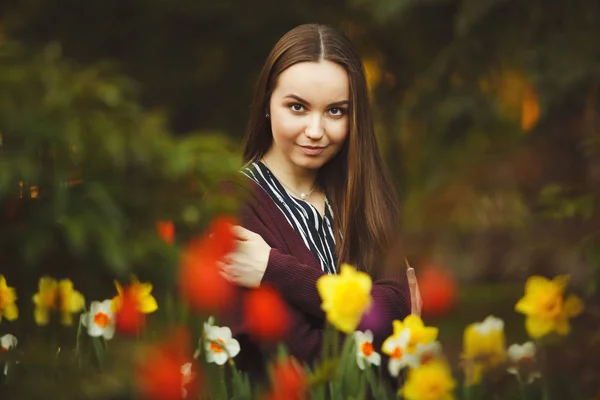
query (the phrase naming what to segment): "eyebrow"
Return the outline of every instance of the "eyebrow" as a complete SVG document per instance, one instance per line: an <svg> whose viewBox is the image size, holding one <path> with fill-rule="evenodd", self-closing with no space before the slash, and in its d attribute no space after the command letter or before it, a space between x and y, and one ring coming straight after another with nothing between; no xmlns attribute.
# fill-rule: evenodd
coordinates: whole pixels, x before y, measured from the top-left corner
<svg viewBox="0 0 600 400"><path fill-rule="evenodd" d="M304 104L310 104L309 102L296 95L292 94L288 94L283 98L290 98ZM328 107L337 107L346 105L347 106L350 102L347 100L343 100L341 101L335 102L328 105Z"/></svg>

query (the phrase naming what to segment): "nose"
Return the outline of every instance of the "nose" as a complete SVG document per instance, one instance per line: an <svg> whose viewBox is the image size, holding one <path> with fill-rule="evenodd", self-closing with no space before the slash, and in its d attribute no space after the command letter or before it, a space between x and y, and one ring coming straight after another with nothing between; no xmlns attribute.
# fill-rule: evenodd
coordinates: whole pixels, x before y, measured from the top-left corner
<svg viewBox="0 0 600 400"><path fill-rule="evenodd" d="M324 130L322 124L322 119L320 115L316 115L311 118L309 123L305 129L305 136L312 140L317 141L322 138L324 134Z"/></svg>

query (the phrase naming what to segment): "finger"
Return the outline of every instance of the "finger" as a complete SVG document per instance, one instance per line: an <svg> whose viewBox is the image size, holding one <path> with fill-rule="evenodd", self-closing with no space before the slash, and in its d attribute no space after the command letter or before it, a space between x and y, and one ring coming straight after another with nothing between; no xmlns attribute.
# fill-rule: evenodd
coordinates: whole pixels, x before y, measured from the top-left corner
<svg viewBox="0 0 600 400"><path fill-rule="evenodd" d="M419 315L420 314L419 305L418 294L417 296L418 287L416 279L415 272L413 268L408 268L406 274L407 272L407 278L409 286L410 295L411 301L411 313Z"/></svg>
<svg viewBox="0 0 600 400"><path fill-rule="evenodd" d="M222 257L220 262L219 263L219 264L230 265L233 263L232 260L231 253Z"/></svg>
<svg viewBox="0 0 600 400"><path fill-rule="evenodd" d="M230 283L236 284L236 278L229 274L223 270L219 270L219 274L226 280Z"/></svg>
<svg viewBox="0 0 600 400"><path fill-rule="evenodd" d="M247 241L251 239L253 234L255 233L243 227L238 225L233 225L232 230L234 234L239 241Z"/></svg>
<svg viewBox="0 0 600 400"><path fill-rule="evenodd" d="M229 264L227 262L223 261L219 261L218 260L217 265L219 269L220 270L224 270L228 269Z"/></svg>
<svg viewBox="0 0 600 400"><path fill-rule="evenodd" d="M419 315L421 314L422 306L423 305L422 298L421 296L419 286L417 281L416 286L416 294L418 307L418 311Z"/></svg>

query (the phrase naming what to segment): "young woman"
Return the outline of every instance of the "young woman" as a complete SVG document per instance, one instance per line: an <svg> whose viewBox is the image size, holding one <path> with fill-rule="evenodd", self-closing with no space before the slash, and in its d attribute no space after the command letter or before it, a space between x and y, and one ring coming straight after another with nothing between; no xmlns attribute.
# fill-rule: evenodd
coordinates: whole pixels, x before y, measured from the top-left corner
<svg viewBox="0 0 600 400"><path fill-rule="evenodd" d="M233 284L248 288L268 283L276 288L286 301L293 315L293 325L285 342L290 353L302 361L310 362L317 358L321 349L325 318L316 286L317 279L325 274L336 274L344 262L369 273L373 279L373 317L368 327L374 332L376 343L380 344L391 333L393 319L402 319L412 311L419 312L420 302L412 268L408 273L409 288L404 283L404 263L383 269L386 254L399 237L399 212L394 188L379 153L373 127L366 81L361 59L348 38L332 27L310 24L296 27L279 40L269 55L258 82L245 141L243 173L249 178L252 189L251 199L241 212L242 227L236 227L239 241L236 250L222 266L222 275ZM259 354L249 350L253 345L244 335L242 322L234 330L242 342L241 364Z"/></svg>

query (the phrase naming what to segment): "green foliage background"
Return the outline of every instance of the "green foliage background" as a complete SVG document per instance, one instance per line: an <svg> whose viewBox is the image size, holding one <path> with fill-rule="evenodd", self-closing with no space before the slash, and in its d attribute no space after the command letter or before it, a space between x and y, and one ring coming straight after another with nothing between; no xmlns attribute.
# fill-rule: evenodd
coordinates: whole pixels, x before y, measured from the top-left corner
<svg viewBox="0 0 600 400"><path fill-rule="evenodd" d="M416 267L433 264L451 269L461 284L461 299L454 312L444 320L457 352L460 345L460 331L466 322L483 319L489 312L472 306L484 301L500 316L515 321L508 299L501 308L489 294L499 289L497 298L519 298L526 275L571 273L574 288L586 296L589 315L583 321L586 345L597 349L600 269L599 201L600 183L600 46L600 5L595 1L439 0L352 0L281 2L110 0L100 2L27 0L18 2L0 1L0 206L0 271L20 293L21 318L10 326L17 336L33 331L28 300L41 273L72 278L89 299L112 295L112 278L127 279L132 272L155 283L159 296L172 296L175 270L164 266L176 265L177 252L158 238L153 227L157 220L173 220L177 225L179 242L201 231L214 213L236 209L236 194L214 189L222 178L236 178L240 162L239 151L255 80L269 49L284 32L303 22L329 23L346 31L358 46L368 66L380 144L398 186L403 205L405 240L409 258ZM582 374L581 394L597 391L598 369L588 366ZM523 127L524 100L529 92L540 111L531 126ZM582 366L582 359L574 356L571 363Z"/></svg>

